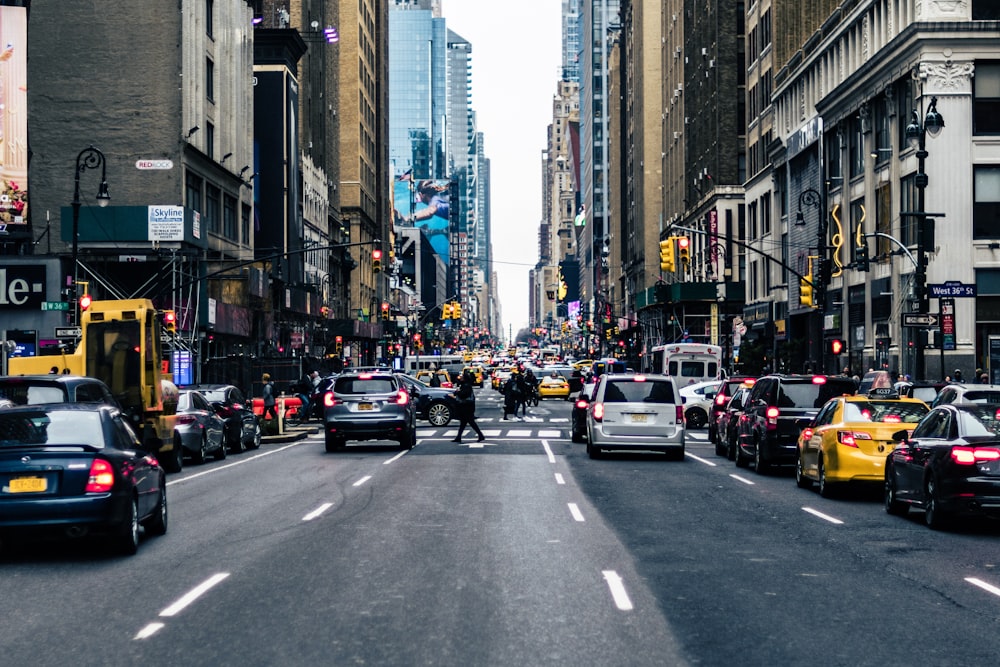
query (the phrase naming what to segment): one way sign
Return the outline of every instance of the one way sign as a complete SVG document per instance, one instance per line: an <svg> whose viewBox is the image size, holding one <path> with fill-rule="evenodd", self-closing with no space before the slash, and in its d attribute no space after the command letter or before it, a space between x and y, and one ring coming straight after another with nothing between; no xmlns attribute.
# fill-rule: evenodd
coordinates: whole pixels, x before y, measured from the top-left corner
<svg viewBox="0 0 1000 667"><path fill-rule="evenodd" d="M938 327L939 319L939 314L923 313L902 313L902 325L908 327Z"/></svg>

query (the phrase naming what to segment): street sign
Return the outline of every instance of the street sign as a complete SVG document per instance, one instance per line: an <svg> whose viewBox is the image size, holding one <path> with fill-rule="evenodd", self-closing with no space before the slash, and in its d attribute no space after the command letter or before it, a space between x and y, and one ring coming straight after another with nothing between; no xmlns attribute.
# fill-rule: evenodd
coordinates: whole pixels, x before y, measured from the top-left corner
<svg viewBox="0 0 1000 667"><path fill-rule="evenodd" d="M78 338L82 336L82 327L55 327L54 334L56 338Z"/></svg>
<svg viewBox="0 0 1000 667"><path fill-rule="evenodd" d="M977 286L974 284L965 284L958 281L947 281L942 284L928 284L929 296L933 298L950 297L977 297Z"/></svg>
<svg viewBox="0 0 1000 667"><path fill-rule="evenodd" d="M930 313L902 313L902 326L909 327L933 327L937 326L939 319L939 315Z"/></svg>
<svg viewBox="0 0 1000 667"><path fill-rule="evenodd" d="M46 302L42 302L41 309L43 311L69 311L70 304L67 302Z"/></svg>

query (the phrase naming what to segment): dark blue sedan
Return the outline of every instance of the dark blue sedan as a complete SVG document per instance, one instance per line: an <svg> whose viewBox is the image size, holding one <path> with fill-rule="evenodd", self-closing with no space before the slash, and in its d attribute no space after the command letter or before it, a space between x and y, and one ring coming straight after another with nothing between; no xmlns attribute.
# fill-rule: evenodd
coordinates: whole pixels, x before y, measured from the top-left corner
<svg viewBox="0 0 1000 667"><path fill-rule="evenodd" d="M95 535L106 537L116 550L127 555L135 554L139 544L141 524L148 536L166 533L168 516L165 473L154 456L143 451L134 432L117 408L100 404L54 403L0 409L0 537L51 534L73 538Z"/></svg>

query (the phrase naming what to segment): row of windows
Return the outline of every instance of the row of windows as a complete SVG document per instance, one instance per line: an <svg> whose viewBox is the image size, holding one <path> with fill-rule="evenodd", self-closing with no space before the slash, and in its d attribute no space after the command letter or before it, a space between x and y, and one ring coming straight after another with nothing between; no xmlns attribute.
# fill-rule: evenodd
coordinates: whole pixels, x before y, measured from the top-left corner
<svg viewBox="0 0 1000 667"><path fill-rule="evenodd" d="M200 213L202 227L206 232L218 235L235 243L250 244L250 225L252 210L250 206L245 204L241 205L235 196L222 192L221 188L196 174L187 172L185 183L185 204L189 208ZM241 213L237 219L237 210Z"/></svg>

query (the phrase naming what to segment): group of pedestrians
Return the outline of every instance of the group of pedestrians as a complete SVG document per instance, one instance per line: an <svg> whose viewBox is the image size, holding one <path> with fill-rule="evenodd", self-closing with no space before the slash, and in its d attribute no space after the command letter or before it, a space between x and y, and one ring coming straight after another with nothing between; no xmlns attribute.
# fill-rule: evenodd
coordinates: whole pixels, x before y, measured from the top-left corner
<svg viewBox="0 0 1000 667"><path fill-rule="evenodd" d="M510 377L501 389L504 397L504 411L503 420L508 420L510 414L517 420L519 411L522 419L526 417L528 400L538 391L539 380L530 368L523 373L516 367L511 370Z"/></svg>

